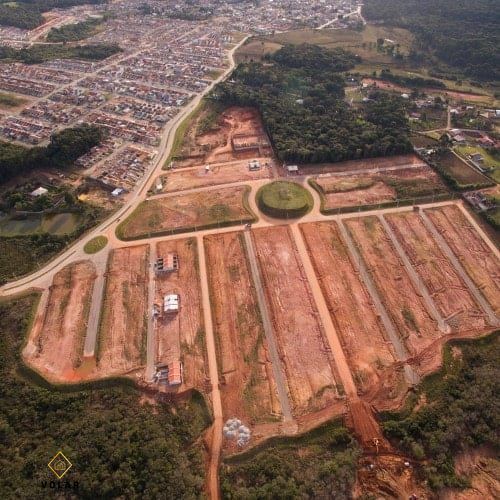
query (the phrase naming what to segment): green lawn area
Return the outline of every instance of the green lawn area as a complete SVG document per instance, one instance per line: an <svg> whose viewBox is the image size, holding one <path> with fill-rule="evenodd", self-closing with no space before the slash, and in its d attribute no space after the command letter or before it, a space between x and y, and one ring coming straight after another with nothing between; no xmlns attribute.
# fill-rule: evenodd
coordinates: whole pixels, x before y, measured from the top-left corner
<svg viewBox="0 0 500 500"><path fill-rule="evenodd" d="M304 215L312 209L314 202L311 193L305 188L297 183L285 181L275 181L261 187L257 193L256 198L259 209L264 213L272 217L281 218L291 218L300 217Z"/></svg>
<svg viewBox="0 0 500 500"><path fill-rule="evenodd" d="M456 152L465 158L472 154L478 153L482 155L484 159L483 165L487 167L494 169L488 173L496 182L500 182L500 159L496 158L485 149L479 146L457 146L455 149Z"/></svg>
<svg viewBox="0 0 500 500"><path fill-rule="evenodd" d="M19 106L27 102L26 99L23 99L8 93L0 92L0 107L10 108L13 107Z"/></svg>
<svg viewBox="0 0 500 500"><path fill-rule="evenodd" d="M104 236L97 236L85 244L84 249L85 253L90 254L94 254L105 248L108 242L108 239Z"/></svg>

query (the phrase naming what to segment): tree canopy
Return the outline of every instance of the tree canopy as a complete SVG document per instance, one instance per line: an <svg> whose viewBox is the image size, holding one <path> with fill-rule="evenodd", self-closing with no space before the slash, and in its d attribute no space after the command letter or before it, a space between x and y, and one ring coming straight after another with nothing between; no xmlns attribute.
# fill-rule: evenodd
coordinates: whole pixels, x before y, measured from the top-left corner
<svg viewBox="0 0 500 500"><path fill-rule="evenodd" d="M406 153L412 150L408 137L408 125L405 115L404 104L401 98L380 92L373 93L369 102L360 109L350 108L345 101L344 90L344 76L339 72L351 69L357 61L357 57L342 50L329 51L305 44L297 46L286 46L268 58L268 62L240 64L233 74L231 80L219 84L212 95L227 105L253 106L259 109L274 146L280 159L289 162L312 163L346 160Z"/></svg>

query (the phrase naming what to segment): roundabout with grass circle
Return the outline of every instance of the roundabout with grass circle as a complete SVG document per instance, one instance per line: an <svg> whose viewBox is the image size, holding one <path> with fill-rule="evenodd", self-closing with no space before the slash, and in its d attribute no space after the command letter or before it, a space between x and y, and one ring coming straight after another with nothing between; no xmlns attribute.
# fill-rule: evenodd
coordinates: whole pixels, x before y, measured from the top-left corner
<svg viewBox="0 0 500 500"><path fill-rule="evenodd" d="M306 214L312 209L314 202L312 195L306 188L294 182L284 181L274 181L260 188L256 195L256 201L259 208L263 213L271 217L284 219L297 218L301 217Z"/></svg>
<svg viewBox="0 0 500 500"><path fill-rule="evenodd" d="M86 243L84 247L84 252L88 254L94 254L98 252L104 248L107 244L108 243L108 239L104 236L97 236Z"/></svg>

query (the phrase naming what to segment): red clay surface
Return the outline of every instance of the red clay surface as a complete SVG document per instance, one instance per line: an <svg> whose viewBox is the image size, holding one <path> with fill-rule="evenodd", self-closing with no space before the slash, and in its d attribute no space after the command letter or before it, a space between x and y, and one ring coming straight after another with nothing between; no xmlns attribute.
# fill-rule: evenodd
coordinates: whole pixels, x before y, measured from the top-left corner
<svg viewBox="0 0 500 500"><path fill-rule="evenodd" d="M302 230L311 258L336 329L340 335L343 348L351 368L355 382L360 392L365 393L380 389L383 373L396 361L389 342L385 339L382 325L378 318L370 297L353 265L335 222L325 222L300 225ZM384 383L385 388L388 394L395 392L398 388Z"/></svg>
<svg viewBox="0 0 500 500"><path fill-rule="evenodd" d="M205 335L202 311L200 282L197 259L197 244L195 238L189 238L157 243L157 257L165 256L169 253L177 253L179 260L179 271L156 277L156 286L155 303L162 307L164 294L175 293L180 295L180 309L177 314L167 315L157 320L156 338L157 342L157 363L168 363L181 360L183 365L183 383L181 389L196 387L203 390L206 379L205 364Z"/></svg>
<svg viewBox="0 0 500 500"><path fill-rule="evenodd" d="M426 211L429 217L440 232L471 278L491 305L496 314L500 314L500 263L491 250L463 214L459 208L453 205L431 209Z"/></svg>
<svg viewBox="0 0 500 500"><path fill-rule="evenodd" d="M147 327L147 292L149 257L149 245L143 245L112 250L109 257L100 328L98 340L98 369L102 376L113 374L124 374L140 367L144 363Z"/></svg>
<svg viewBox="0 0 500 500"><path fill-rule="evenodd" d="M272 160L269 158L253 158L260 162L261 166L260 170L251 171L248 166L249 160L241 160L224 163L211 164L208 172L205 165L194 167L172 170L162 176L163 188L162 192L175 192L184 190L223 184L270 178L271 176L270 166L266 167L266 163L271 164Z"/></svg>
<svg viewBox="0 0 500 500"><path fill-rule="evenodd" d="M276 419L282 413L277 396L271 362L268 355L265 337L254 288L248 265L241 233L227 233L205 237L205 244L214 329L218 358L218 366L220 374L223 410L225 419L235 417L242 419L247 425Z"/></svg>
<svg viewBox="0 0 500 500"><path fill-rule="evenodd" d="M152 235L166 233L171 230L184 230L200 228L206 225L229 222L245 222L251 220L252 216L243 203L243 199L246 194L245 186L206 191L174 196L168 196L145 201L123 222L118 232L120 236L126 239L145 238Z"/></svg>
<svg viewBox="0 0 500 500"><path fill-rule="evenodd" d="M324 197L324 208L329 209L352 206L377 204L392 201L430 195L437 193L443 193L448 191L437 174L427 165L417 165L410 167L386 171L379 173L351 175L333 175L314 178L322 190Z"/></svg>
<svg viewBox="0 0 500 500"><path fill-rule="evenodd" d="M380 221L374 216L345 220L346 224L366 264L369 269L386 308L401 336L405 341L407 347L411 353L415 354L419 352L440 335L436 322L428 314L421 298L416 292L408 275Z"/></svg>
<svg viewBox="0 0 500 500"><path fill-rule="evenodd" d="M318 320L318 315L304 271L288 227L284 226L258 229L253 232L254 241L270 309L272 321L288 383L295 414L300 414L322 408L334 401L336 394L335 380L332 371L333 361Z"/></svg>
<svg viewBox="0 0 500 500"><path fill-rule="evenodd" d="M36 351L27 357L27 361L49 378L62 382L74 381L81 377L75 373L82 363L83 351L83 345L85 336L93 284L96 278L95 266L89 261L85 261L68 265L56 274L50 288L48 301L43 321L37 335L31 340L36 346Z"/></svg>
<svg viewBox="0 0 500 500"><path fill-rule="evenodd" d="M430 233L424 225L418 213L412 212L401 214L393 214L386 217L410 259L423 281L441 313L451 327L453 331L482 331L488 328L483 312L476 303L466 286L461 280L451 264L442 252Z"/></svg>

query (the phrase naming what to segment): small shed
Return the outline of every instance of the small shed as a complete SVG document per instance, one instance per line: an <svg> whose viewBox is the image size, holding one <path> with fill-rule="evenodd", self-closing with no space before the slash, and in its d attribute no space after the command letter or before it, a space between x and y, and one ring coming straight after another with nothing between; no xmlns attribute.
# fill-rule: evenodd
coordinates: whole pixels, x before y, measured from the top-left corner
<svg viewBox="0 0 500 500"><path fill-rule="evenodd" d="M48 193L48 189L45 188L40 186L41 187L39 187L30 193L31 196L36 198L44 195Z"/></svg>
<svg viewBox="0 0 500 500"><path fill-rule="evenodd" d="M180 298L178 294L168 294L164 296L164 308L163 306L164 313L177 313L179 310L179 302Z"/></svg>
<svg viewBox="0 0 500 500"><path fill-rule="evenodd" d="M159 257L156 261L154 265L155 272L158 274L177 271L179 268L179 261L177 253L169 253L164 257Z"/></svg>
<svg viewBox="0 0 500 500"><path fill-rule="evenodd" d="M180 361L176 361L168 364L168 386L177 386L182 384L182 365Z"/></svg>
<svg viewBox="0 0 500 500"><path fill-rule="evenodd" d="M285 168L289 174L297 174L299 170L298 166L296 165L287 165Z"/></svg>
<svg viewBox="0 0 500 500"><path fill-rule="evenodd" d="M257 160L252 160L248 163L248 167L250 171L257 171L261 169L261 165L259 161Z"/></svg>

